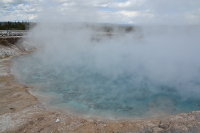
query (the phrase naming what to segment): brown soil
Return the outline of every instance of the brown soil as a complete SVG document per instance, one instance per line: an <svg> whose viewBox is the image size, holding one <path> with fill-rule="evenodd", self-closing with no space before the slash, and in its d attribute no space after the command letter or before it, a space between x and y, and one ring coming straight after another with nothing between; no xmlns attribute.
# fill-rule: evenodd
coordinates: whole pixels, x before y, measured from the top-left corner
<svg viewBox="0 0 200 133"><path fill-rule="evenodd" d="M18 41L19 41L19 39L23 38L21 37L16 37L10 36L12 37L0 37L0 45L9 46L13 45L14 44Z"/></svg>

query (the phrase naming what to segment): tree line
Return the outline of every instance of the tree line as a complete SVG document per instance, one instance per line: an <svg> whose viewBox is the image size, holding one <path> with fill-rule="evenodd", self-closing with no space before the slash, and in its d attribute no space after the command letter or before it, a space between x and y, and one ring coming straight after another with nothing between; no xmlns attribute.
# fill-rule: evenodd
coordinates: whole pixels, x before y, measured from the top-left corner
<svg viewBox="0 0 200 133"><path fill-rule="evenodd" d="M23 22L11 22L7 21L9 22L0 22L0 30L28 30L33 26L37 23L32 22L28 22L24 21L25 22L21 21Z"/></svg>

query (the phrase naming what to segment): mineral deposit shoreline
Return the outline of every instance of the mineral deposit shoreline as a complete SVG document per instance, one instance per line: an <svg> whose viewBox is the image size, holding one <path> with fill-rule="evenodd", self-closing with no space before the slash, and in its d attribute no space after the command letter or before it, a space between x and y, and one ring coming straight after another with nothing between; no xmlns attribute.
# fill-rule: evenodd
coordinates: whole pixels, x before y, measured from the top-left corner
<svg viewBox="0 0 200 133"><path fill-rule="evenodd" d="M153 119L125 121L112 120L92 119L86 119L72 115L72 114L50 109L45 106L34 96L29 93L30 87L25 85L23 85L14 80L14 76L11 74L10 69L12 65L11 61L12 57L7 57L9 58L0 59L0 133L19 133L23 132L28 133L34 133L38 132L43 133L81 133L99 133L103 132L108 133L163 133L200 133L200 111L197 111L189 113L184 113L174 116L170 116L165 118L159 119Z"/></svg>

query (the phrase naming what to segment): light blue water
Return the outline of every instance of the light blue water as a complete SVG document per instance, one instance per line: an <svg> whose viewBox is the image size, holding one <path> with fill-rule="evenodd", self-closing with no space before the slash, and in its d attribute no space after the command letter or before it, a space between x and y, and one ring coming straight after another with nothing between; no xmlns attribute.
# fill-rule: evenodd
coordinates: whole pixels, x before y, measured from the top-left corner
<svg viewBox="0 0 200 133"><path fill-rule="evenodd" d="M200 110L200 99L192 96L195 94L188 94L189 96L185 99L180 91L179 85L175 84L168 84L154 81L147 75L143 74L146 70L143 65L138 65L137 71L127 71L127 64L124 69L116 75L108 74L108 70L101 69L88 67L87 65L81 63L76 65L64 64L60 63L48 65L49 64L44 65L43 61L37 56L31 55L27 55L14 59L14 69L21 75L20 80L26 84L39 84L47 86L38 91L42 93L47 94L59 94L59 100L55 98L50 101L50 104L54 106L66 108L77 113L89 115L98 115L104 117L111 117L122 118L127 117L132 118L150 116L161 111L170 114L177 114L181 112L188 112L198 110ZM199 88L200 84L197 80L191 83ZM111 67L109 71L113 71ZM115 72L118 72L116 68Z"/></svg>

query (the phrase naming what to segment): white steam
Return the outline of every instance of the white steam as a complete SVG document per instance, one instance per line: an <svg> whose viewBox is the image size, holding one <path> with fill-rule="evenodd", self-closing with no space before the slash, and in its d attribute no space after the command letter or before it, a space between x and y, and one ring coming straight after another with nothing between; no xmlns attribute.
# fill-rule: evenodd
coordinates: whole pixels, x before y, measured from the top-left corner
<svg viewBox="0 0 200 133"><path fill-rule="evenodd" d="M130 27L130 26L78 23L74 24L70 23L40 23L28 33L28 42L38 48L37 52L31 55L33 59L39 59L39 63L30 65L31 61L27 64L28 68L26 79L34 80L32 83L42 82L50 85L50 90L55 89L54 92L58 92L62 97L60 101L65 101L70 106L73 104L79 106L78 110L82 107L97 110L101 107L106 110L103 111L116 110L131 111L128 113L158 110L157 106L164 111L169 110L173 112L177 103L181 103L187 101L185 105L179 106L187 108L188 104L188 99L198 101L200 92L200 64L199 60L200 54L200 38L198 37L200 30L200 26L136 26ZM40 78L36 81L35 77ZM195 102L194 106L197 106Z"/></svg>
<svg viewBox="0 0 200 133"><path fill-rule="evenodd" d="M198 57L200 57L200 38L198 37L200 29L198 26L162 27L163 26L151 27L146 26L142 27L134 27L134 31L127 33L119 30L116 25L110 27L113 27L113 32L109 34L93 28L89 28L84 24L69 24L60 23L44 24L45 23L37 25L29 34L30 42L35 45L44 47L38 53L38 58L42 58L44 65L48 65L61 64L56 66L64 67L67 66L83 66L93 71L107 75L114 78L123 73L128 73L132 74L137 73L138 81L143 80L141 77L147 77L152 81L161 84L175 86L181 94L186 94L187 98L190 94L195 95L199 93L200 67L200 63ZM54 68L59 71L60 68ZM101 26L95 26L101 28Z"/></svg>

